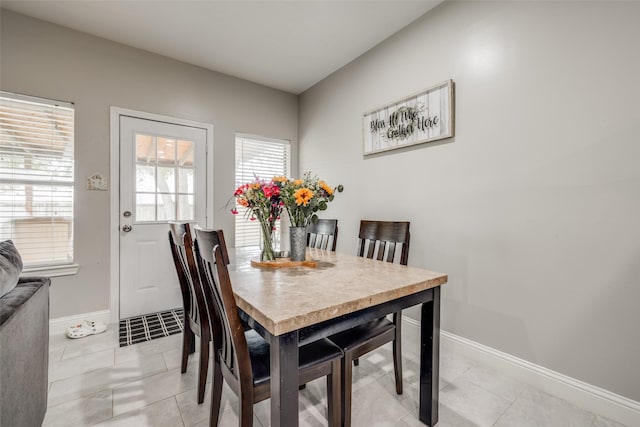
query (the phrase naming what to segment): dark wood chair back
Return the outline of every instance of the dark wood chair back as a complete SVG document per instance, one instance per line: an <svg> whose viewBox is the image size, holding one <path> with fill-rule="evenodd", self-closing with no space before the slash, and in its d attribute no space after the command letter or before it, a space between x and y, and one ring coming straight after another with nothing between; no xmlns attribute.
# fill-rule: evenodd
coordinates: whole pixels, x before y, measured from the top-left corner
<svg viewBox="0 0 640 427"><path fill-rule="evenodd" d="M198 329L200 329L201 319L208 321L207 315L205 298L200 284L200 280L196 272L196 262L193 250L193 244L190 224L185 222L180 222L170 221L168 235L172 254L182 292L185 314L185 319L187 319Z"/></svg>
<svg viewBox="0 0 640 427"><path fill-rule="evenodd" d="M396 262L396 254L399 245L401 247L398 262L403 265L407 265L408 261L410 238L410 222L405 221L399 222L362 220L360 224L358 256L361 256L381 261Z"/></svg>
<svg viewBox="0 0 640 427"><path fill-rule="evenodd" d="M218 425L221 401L223 377L240 399L239 425L243 427L253 426L253 404L270 397L269 346L255 331L246 331L239 315L227 267L228 260L222 231L205 230L195 226L195 251L201 281L210 302L209 313L218 313L217 318L210 320L214 327L214 351L218 354L214 358L213 380L211 389L210 426ZM327 339L321 339L300 348L299 366L288 367L288 369L298 369L299 380L303 383L323 376L327 377L328 420L331 427L338 427L341 421L340 386L340 362L343 352Z"/></svg>
<svg viewBox="0 0 640 427"><path fill-rule="evenodd" d="M307 243L307 247L314 248L325 250L329 249L332 251L336 251L337 238L338 232L337 219L319 219L315 224L311 224L308 228Z"/></svg>
<svg viewBox="0 0 640 427"><path fill-rule="evenodd" d="M226 368L227 373L232 373L243 393L250 393L253 388L253 383L251 363L244 332L245 328L239 316L227 268L228 262L228 254L225 260L226 247L222 230L206 230L196 227L195 232L196 237L195 248L201 280L207 291L212 307L218 318L216 328L220 333L220 338L213 341L220 341L216 348L219 352L221 362Z"/></svg>
<svg viewBox="0 0 640 427"><path fill-rule="evenodd" d="M211 326L206 295L202 287L193 250L193 243L190 223L170 221L168 235L172 254L182 293L184 310L184 325L181 364L181 373L187 372L189 354L194 353L196 336L200 337L200 350L197 395L198 403L202 403L204 399L209 360L209 354L210 342L214 333Z"/></svg>
<svg viewBox="0 0 640 427"><path fill-rule="evenodd" d="M402 311L393 313L393 321L389 322L385 317L348 330L330 337L333 342L343 349L344 355L342 363L343 395L342 405L343 411L342 425L346 427L351 426L351 407L352 373L351 360L354 365L358 365L358 358L363 355L389 342L393 343L393 352L394 370L397 394L403 394L401 342ZM358 256L389 262L396 262L407 266L408 260L410 239L409 222L374 221L362 220L360 224Z"/></svg>

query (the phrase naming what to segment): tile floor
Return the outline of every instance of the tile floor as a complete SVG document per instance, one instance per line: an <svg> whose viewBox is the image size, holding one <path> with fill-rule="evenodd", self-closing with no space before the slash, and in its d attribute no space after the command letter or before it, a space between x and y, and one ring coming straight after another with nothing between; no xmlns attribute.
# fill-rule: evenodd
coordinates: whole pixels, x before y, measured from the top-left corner
<svg viewBox="0 0 640 427"><path fill-rule="evenodd" d="M208 425L209 403L209 387L204 405L196 405L197 355L192 355L186 375L179 373L181 334L119 349L115 335L111 327L106 333L77 340L69 340L62 334L51 335L50 344L50 379L48 409L43 426L104 426L203 427ZM438 426L477 427L491 426L540 427L625 427L619 424L572 405L560 399L513 380L474 361L453 353L444 346L441 351L440 418ZM365 357L354 371L353 405L353 425L369 427L388 426L399 427L420 426L417 415L418 378L417 343L408 336L403 339L405 393L399 397L395 392L390 348L385 347ZM325 381L320 380L310 383L300 394L300 425L306 427L326 426ZM237 399L225 384L220 426L237 426ZM254 406L254 427L269 426L269 400Z"/></svg>

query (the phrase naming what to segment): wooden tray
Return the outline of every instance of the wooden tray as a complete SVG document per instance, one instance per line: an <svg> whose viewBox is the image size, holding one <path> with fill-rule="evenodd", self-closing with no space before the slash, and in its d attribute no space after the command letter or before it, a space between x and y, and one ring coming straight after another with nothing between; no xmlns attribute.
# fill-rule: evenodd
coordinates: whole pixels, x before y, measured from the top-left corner
<svg viewBox="0 0 640 427"><path fill-rule="evenodd" d="M279 268L286 268L304 266L304 267L317 268L318 262L313 260L297 261L293 261L289 258L278 258L274 261L261 261L252 259L250 264L254 267Z"/></svg>

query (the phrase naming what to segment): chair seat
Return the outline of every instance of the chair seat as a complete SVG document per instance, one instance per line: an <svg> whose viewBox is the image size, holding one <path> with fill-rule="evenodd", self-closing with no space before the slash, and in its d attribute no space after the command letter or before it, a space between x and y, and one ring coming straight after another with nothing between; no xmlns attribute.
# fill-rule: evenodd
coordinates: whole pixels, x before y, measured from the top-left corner
<svg viewBox="0 0 640 427"><path fill-rule="evenodd" d="M358 347L376 337L395 329L395 325L385 317L384 317L347 330L331 336L328 338L345 352L349 351L354 348Z"/></svg>
<svg viewBox="0 0 640 427"><path fill-rule="evenodd" d="M245 332L246 339L251 361L254 385L256 386L270 381L270 345L253 329ZM299 347L299 365L301 370L312 366L321 364L328 361L341 358L343 354L341 350L328 339L322 339L303 346Z"/></svg>

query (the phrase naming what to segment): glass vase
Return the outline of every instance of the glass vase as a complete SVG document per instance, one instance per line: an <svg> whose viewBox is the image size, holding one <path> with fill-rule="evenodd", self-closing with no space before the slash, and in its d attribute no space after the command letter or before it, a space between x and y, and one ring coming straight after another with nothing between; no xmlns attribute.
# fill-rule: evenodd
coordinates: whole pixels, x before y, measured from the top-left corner
<svg viewBox="0 0 640 427"><path fill-rule="evenodd" d="M291 255L290 257L291 261L304 261L306 258L307 232L307 227L290 227L290 251Z"/></svg>
<svg viewBox="0 0 640 427"><path fill-rule="evenodd" d="M260 261L275 261L276 259L274 247L273 228L268 224L261 224L261 229L262 231Z"/></svg>

